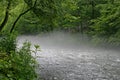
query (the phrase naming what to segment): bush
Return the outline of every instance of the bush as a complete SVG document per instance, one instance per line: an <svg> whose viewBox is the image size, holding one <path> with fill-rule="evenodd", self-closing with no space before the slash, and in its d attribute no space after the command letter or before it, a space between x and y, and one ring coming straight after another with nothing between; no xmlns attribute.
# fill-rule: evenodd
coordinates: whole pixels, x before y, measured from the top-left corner
<svg viewBox="0 0 120 80"><path fill-rule="evenodd" d="M35 58L31 55L31 51L30 46L31 46L29 42L25 42L22 47L21 49L17 50L16 47L16 42L15 38L16 40L15 36L11 35L7 35L7 36L1 38L0 43L0 80L35 80L37 77L36 70L35 72L36 64L37 64Z"/></svg>
<svg viewBox="0 0 120 80"><path fill-rule="evenodd" d="M8 34L6 35L2 35L0 39L0 52L6 52L7 54L11 52L9 51L15 51L16 47L16 35L12 34Z"/></svg>

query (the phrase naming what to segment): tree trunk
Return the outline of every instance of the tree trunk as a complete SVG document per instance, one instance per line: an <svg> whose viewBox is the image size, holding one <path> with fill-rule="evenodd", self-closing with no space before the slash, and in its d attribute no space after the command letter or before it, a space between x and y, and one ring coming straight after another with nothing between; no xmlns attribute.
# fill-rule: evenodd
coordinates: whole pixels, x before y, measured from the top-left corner
<svg viewBox="0 0 120 80"><path fill-rule="evenodd" d="M80 31L82 35L83 33L83 25L81 20L80 26L81 26L80 30L81 29Z"/></svg>
<svg viewBox="0 0 120 80"><path fill-rule="evenodd" d="M9 12L11 1L8 1L8 4L6 10L4 19L1 25L0 26L0 33L6 24L8 20L9 16Z"/></svg>
<svg viewBox="0 0 120 80"><path fill-rule="evenodd" d="M92 11L92 19L96 18L95 17L95 11L94 7L95 9L95 4L93 0L91 1Z"/></svg>

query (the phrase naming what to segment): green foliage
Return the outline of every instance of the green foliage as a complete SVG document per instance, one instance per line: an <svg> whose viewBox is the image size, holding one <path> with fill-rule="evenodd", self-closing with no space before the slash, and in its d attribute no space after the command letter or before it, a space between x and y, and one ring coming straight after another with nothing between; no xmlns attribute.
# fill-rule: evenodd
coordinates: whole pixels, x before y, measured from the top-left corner
<svg viewBox="0 0 120 80"><path fill-rule="evenodd" d="M96 42L102 42L100 41L106 42L110 44L119 45L120 43L119 39L120 27L120 1L118 0L10 0L11 2L10 8L8 11L9 15L6 25L5 24L2 26L5 26L3 30L8 31L13 27L14 30L13 23L16 27L17 24L16 30L20 33L24 34L38 34L42 32L46 32L51 31L58 29L67 31L71 32L75 32L86 33L86 32L91 34L93 38ZM0 24L4 21L7 4L9 0L0 0Z"/></svg>
<svg viewBox="0 0 120 80"><path fill-rule="evenodd" d="M91 29L92 27L93 31L91 31L92 35L94 35L94 37L95 41L98 37L98 39L100 38L99 42L101 40L103 40L102 41L112 45L118 45L116 46L120 45L120 35L119 37L120 29L120 14L119 9L120 11L120 4L118 0L118 2L113 4L114 3L109 3L109 2L105 4L101 4L96 6L100 8L100 13L101 15L97 18L91 21L95 24L91 25ZM102 37L104 39L101 39Z"/></svg>
<svg viewBox="0 0 120 80"><path fill-rule="evenodd" d="M21 21L22 21L22 23L20 22L21 25L25 25L26 23L24 23L24 18L25 16L24 16L26 13L28 13L28 12L32 12L32 14L31 15L29 15L30 18L33 18L33 16L32 16L34 14L35 15L34 18L36 18L37 19L38 18L39 19L39 22L37 22L38 23L32 26L30 26L31 24L30 25L28 21L30 21L31 22L31 20L28 19L28 21L27 21L28 23L27 23L28 26L23 26L23 27L26 27L27 29L26 30L28 29L28 31L27 32L29 32L30 29L33 28L30 32L34 31L34 32L36 32L36 28L37 28L38 31L37 32L41 32L43 30L43 31L50 31L50 30L53 30L54 26L58 25L58 23L57 23L58 21L57 20L59 15L60 16L60 11L62 13L61 11L63 11L61 10L61 3L62 3L62 0L58 0L56 1L56 0L44 0L44 1L43 0L20 0L18 1L18 0L15 0L15 1L14 0L10 0L11 3L11 5L10 5L10 9L8 10L8 13L9 15L8 15L9 16L6 22L5 25L2 26L3 27L4 27L3 30L5 30L5 31L10 31L10 29L12 29L13 30L16 25L19 25L15 23L18 23L18 21L20 20L20 18L22 18L22 20ZM9 0L2 0L0 3L1 4L0 9L1 11L0 11L1 13L0 13L2 16L0 16L0 23L2 23L3 20L4 20L4 17L5 17L5 11L6 11L7 4ZM41 25L34 28L34 26L36 26L36 25ZM5 3L4 6L2 6L2 3ZM29 28L29 26L31 27ZM25 30L23 29L23 31ZM47 29L47 30L44 29ZM48 27L46 28L46 27ZM19 31L21 31L19 30ZM27 15L26 15L27 16ZM22 17L23 17L23 18ZM26 18L25 18L26 19ZM22 20L23 20L23 21ZM36 20L35 20L36 21ZM33 22L33 21L32 21ZM28 25L29 24L29 25ZM1 26L0 27L1 27ZM12 27L12 28L11 28ZM28 28L27 27L28 27ZM44 28L45 27L45 28ZM12 28L13 28L13 29ZM20 28L19 28L20 29ZM39 29L38 29L39 28ZM48 29L47 28L48 28ZM26 31L25 32L26 32Z"/></svg>
<svg viewBox="0 0 120 80"><path fill-rule="evenodd" d="M37 79L37 75L35 70L36 68L37 63L35 58L31 55L32 52L30 48L31 44L29 42L25 42L22 47L23 48L21 48L17 50L15 47L16 47L15 43L15 39L14 39L13 35L9 35L8 37L7 35L7 38L1 40L0 43L5 43L5 45L2 44L0 49L0 80L35 80ZM9 47L9 48L4 45L11 46L12 48ZM7 54L8 49L7 51L8 48L9 50L9 54ZM13 41L11 43L11 37ZM37 44L36 47L37 48L38 48ZM14 47L14 51L13 49Z"/></svg>
<svg viewBox="0 0 120 80"><path fill-rule="evenodd" d="M8 34L2 35L1 33L0 42L0 52L4 52L2 53L6 52L8 55L10 52L11 51L15 51L16 47L16 35L12 34Z"/></svg>
<svg viewBox="0 0 120 80"><path fill-rule="evenodd" d="M49 24L43 23L39 23L42 21L40 19L36 17L36 15L31 12L28 13L23 17L21 19L17 25L19 25L14 29L17 31L22 34L38 34L42 32L46 32L54 30L52 29L56 27L52 26L52 24L48 23Z"/></svg>
<svg viewBox="0 0 120 80"><path fill-rule="evenodd" d="M58 1L54 0L34 0L35 1L31 0L24 0L26 4L30 7L34 7L33 8L31 11L40 19L40 23L44 23L44 24L48 23L46 24L52 24L55 18L57 17L58 13L58 11L57 13L58 9L57 6L59 6L61 1L62 0L56 0ZM35 5L32 4L34 3ZM36 4L35 2L36 1Z"/></svg>

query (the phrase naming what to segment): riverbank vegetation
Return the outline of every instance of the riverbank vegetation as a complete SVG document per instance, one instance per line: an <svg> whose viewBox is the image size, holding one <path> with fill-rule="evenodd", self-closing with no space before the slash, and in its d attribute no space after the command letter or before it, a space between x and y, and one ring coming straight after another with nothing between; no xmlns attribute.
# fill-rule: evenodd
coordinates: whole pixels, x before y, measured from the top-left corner
<svg viewBox="0 0 120 80"><path fill-rule="evenodd" d="M11 34L15 31L16 31L20 34L39 34L48 32L56 30L61 30L66 32L75 33L79 33L83 35L86 34L91 37L89 39L95 43L99 43L108 44L112 46L120 46L120 1L118 0L0 0L0 33ZM25 74L31 70L32 72L28 76L32 78L36 76L33 74L32 76L32 73L34 73L32 66L30 67L29 63L33 60L33 65L34 63L33 57L30 54L30 50L28 44L26 47L26 43L19 51L16 51L16 40L15 38L11 40L11 38L5 38L1 36L0 39L0 56L4 56L5 57L0 57L0 62L2 63L0 66L0 71L4 73L0 73L0 77L1 79L1 75L7 80L8 76L12 79L14 79L13 77L16 75L15 80L16 78L18 80L19 77ZM26 64L25 62L21 63L19 62L22 62L22 57L23 55L28 57L29 61L26 66L26 68L24 68L18 65ZM18 73L15 71L20 71L15 69L13 62L16 66L20 67L21 70L26 69L27 72L18 74L14 74L14 73ZM23 54L22 56L21 54L22 52ZM27 79L29 78L25 78L25 80ZM27 53L28 55L24 54Z"/></svg>
<svg viewBox="0 0 120 80"><path fill-rule="evenodd" d="M31 55L32 53L30 47L30 43L26 42L24 43L22 47L18 49L16 46L17 46L16 43L16 36L12 34L8 35L4 35L1 39L0 37L0 80L36 80L37 78L37 74L35 68L36 70L37 63L35 59L36 58Z"/></svg>

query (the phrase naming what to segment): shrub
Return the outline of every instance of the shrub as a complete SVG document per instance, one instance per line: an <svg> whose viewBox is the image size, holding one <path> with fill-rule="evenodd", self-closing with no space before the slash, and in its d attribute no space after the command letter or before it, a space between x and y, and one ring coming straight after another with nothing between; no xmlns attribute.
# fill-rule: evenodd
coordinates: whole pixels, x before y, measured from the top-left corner
<svg viewBox="0 0 120 80"><path fill-rule="evenodd" d="M36 80L37 76L36 71L35 71L37 63L35 59L31 54L31 50L30 48L31 44L29 42L25 42L22 47L22 48L17 50L16 47L16 42L15 38L16 40L15 36L11 35L7 35L7 36L1 38L0 43L0 80Z"/></svg>
<svg viewBox="0 0 120 80"><path fill-rule="evenodd" d="M15 51L16 47L16 35L14 34L8 34L4 35L1 35L0 40L0 52L6 52L7 54L11 52L9 51Z"/></svg>

